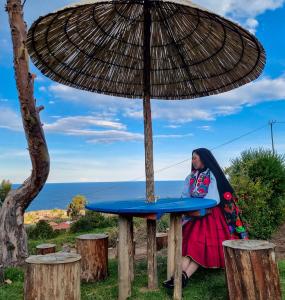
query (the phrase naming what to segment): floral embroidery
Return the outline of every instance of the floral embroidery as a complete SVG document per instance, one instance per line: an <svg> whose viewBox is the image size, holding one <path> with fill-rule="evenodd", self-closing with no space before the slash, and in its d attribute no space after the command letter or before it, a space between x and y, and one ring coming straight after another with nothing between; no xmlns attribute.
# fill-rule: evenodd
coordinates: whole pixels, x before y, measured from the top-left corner
<svg viewBox="0 0 285 300"><path fill-rule="evenodd" d="M210 182L210 171L208 168L207 172L202 172L198 175L200 176L196 176L197 173L192 171L189 183L190 195L193 197L204 197L208 193L208 189Z"/></svg>
<svg viewBox="0 0 285 300"><path fill-rule="evenodd" d="M220 204L224 212L225 219L227 223L229 230L232 235L232 238L236 237L242 239L249 239L247 230L244 226L239 213L240 212L236 204L237 198L229 192L226 192L222 195L225 196L221 200Z"/></svg>
<svg viewBox="0 0 285 300"><path fill-rule="evenodd" d="M240 211L236 205L237 199L235 195L230 192L225 192L219 204L221 207L232 238L249 239L247 230L244 226L240 216ZM196 172L192 172L189 183L190 196L194 197L204 197L207 195L210 182L211 182L210 177L210 171L208 168L206 172L201 172L198 177Z"/></svg>
<svg viewBox="0 0 285 300"><path fill-rule="evenodd" d="M231 200L232 198L232 194L229 192L225 192L224 195L223 195L226 200Z"/></svg>

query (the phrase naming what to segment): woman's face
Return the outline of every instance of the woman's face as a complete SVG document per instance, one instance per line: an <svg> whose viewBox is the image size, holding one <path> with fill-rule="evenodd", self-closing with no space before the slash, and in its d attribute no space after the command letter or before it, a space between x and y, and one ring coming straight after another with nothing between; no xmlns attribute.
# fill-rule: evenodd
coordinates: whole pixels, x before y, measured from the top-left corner
<svg viewBox="0 0 285 300"><path fill-rule="evenodd" d="M194 152L192 156L192 163L195 169L200 169L204 168L204 164L203 163L200 159L199 155Z"/></svg>

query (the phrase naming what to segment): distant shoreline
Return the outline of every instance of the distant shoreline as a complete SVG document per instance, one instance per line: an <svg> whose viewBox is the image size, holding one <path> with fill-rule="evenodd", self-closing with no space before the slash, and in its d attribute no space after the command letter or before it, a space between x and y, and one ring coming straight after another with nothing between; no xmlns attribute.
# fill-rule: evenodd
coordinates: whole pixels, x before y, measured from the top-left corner
<svg viewBox="0 0 285 300"><path fill-rule="evenodd" d="M38 222L40 220L51 221L55 219L65 220L69 220L69 218L67 215L67 210L65 209L58 209L57 208L53 209L39 210L28 211L24 213L24 223L25 225L34 224Z"/></svg>
<svg viewBox="0 0 285 300"><path fill-rule="evenodd" d="M76 182L46 182L45 185L48 184L95 184L93 183L97 184L104 183L102 184L109 183L125 183L142 182L147 182L144 180L134 180L130 181L92 181L80 182L82 181ZM169 180L155 180L155 182L177 182L184 181L184 179L173 179ZM23 183L12 183L12 185L20 186Z"/></svg>

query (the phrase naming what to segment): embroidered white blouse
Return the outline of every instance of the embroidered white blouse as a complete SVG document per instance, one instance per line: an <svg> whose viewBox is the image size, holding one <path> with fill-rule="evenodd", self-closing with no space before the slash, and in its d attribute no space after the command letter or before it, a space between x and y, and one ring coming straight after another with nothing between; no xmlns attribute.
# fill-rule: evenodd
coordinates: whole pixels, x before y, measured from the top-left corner
<svg viewBox="0 0 285 300"><path fill-rule="evenodd" d="M211 199L216 201L217 202L217 206L220 202L220 198L218 190L217 185L216 179L211 170L210 172L210 182L208 188L208 192L205 196L205 198ZM190 180L191 174L189 174L186 178L184 182L184 187L181 196L182 198L186 198L191 197L190 192ZM205 171L200 173L201 174L205 173L209 170L207 168ZM196 172L196 177L197 179L198 172Z"/></svg>

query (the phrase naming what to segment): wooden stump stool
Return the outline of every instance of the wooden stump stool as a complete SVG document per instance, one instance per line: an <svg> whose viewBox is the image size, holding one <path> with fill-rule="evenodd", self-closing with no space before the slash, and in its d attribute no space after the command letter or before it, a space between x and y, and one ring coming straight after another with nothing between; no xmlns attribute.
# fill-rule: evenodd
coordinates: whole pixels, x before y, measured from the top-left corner
<svg viewBox="0 0 285 300"><path fill-rule="evenodd" d="M158 251L164 248L167 248L168 242L168 233L161 232L157 232L156 235L156 239L157 251Z"/></svg>
<svg viewBox="0 0 285 300"><path fill-rule="evenodd" d="M93 282L105 279L108 275L108 235L104 234L86 234L76 237L76 247L77 251L81 256L81 280L87 282Z"/></svg>
<svg viewBox="0 0 285 300"><path fill-rule="evenodd" d="M224 251L226 275L228 291L228 296L230 300L281 300L281 295L279 275L278 267L275 259L274 244L267 241L259 240L227 240L222 242Z"/></svg>
<svg viewBox="0 0 285 300"><path fill-rule="evenodd" d="M79 254L63 253L52 253L54 254L38 255L32 255L26 259L25 279L24 288L24 300L45 300L49 299L64 300L80 300L80 261L81 257Z"/></svg>
<svg viewBox="0 0 285 300"><path fill-rule="evenodd" d="M54 244L41 244L36 246L36 253L39 255L43 255L51 253L55 253L56 251L56 245Z"/></svg>

